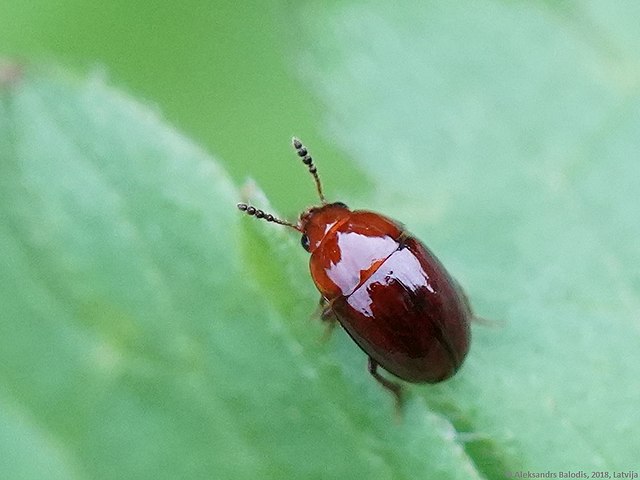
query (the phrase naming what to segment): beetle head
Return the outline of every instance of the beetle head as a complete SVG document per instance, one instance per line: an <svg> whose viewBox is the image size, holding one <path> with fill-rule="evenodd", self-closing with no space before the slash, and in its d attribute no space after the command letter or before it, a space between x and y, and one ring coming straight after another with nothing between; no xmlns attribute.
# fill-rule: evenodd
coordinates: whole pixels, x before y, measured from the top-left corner
<svg viewBox="0 0 640 480"><path fill-rule="evenodd" d="M311 253L315 250L327 233L338 223L348 215L350 211L344 203L339 202L318 206L311 207L303 212L300 216L298 224L299 229L302 233L301 243L304 249Z"/></svg>

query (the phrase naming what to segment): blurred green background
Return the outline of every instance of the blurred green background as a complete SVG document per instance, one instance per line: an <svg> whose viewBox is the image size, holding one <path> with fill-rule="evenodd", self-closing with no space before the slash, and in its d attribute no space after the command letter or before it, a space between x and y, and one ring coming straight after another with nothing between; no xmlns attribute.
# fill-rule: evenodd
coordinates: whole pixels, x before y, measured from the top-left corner
<svg viewBox="0 0 640 480"><path fill-rule="evenodd" d="M307 478L510 478L521 472L579 475L639 473L640 429L640 201L640 4L631 1L443 2L218 2L5 1L0 11L0 478ZM494 322L474 325L472 350L460 374L441 386L409 386L403 418L394 417L393 400L365 373L366 358L340 330L323 343L323 328L312 316L317 300L296 235L238 215L233 204L246 196L290 219L316 199L313 185L288 144L293 134L303 138L314 155L329 198L399 218L434 250L466 289L478 314Z"/></svg>
<svg viewBox="0 0 640 480"><path fill-rule="evenodd" d="M322 114L321 104L300 73L304 63L302 46L305 41L316 41L300 17L302 4L272 1L258 2L209 2L188 0L177 5L173 2L112 2L106 3L78 1L42 2L5 2L0 6L3 23L0 39L3 54L12 58L61 63L77 71L100 72L121 88L157 106L166 118L217 155L234 178L241 182L250 175L257 179L278 205L286 205L294 211L299 208L299 198L313 199L307 185L302 182L289 182L288 189L282 188L282 180L287 173L285 169L274 169L272 165L290 153L289 140L295 134L323 149L325 164L346 169L352 175L354 168L338 159L339 149L325 136L320 135L319 118ZM335 174L330 181L335 188L348 189L359 188L341 175ZM314 23L312 13L302 17Z"/></svg>

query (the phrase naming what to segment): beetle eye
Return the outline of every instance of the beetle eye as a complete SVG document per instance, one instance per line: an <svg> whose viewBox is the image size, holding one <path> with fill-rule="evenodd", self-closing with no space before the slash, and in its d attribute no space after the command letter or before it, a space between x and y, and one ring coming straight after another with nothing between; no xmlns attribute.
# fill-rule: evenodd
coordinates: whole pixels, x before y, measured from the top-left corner
<svg viewBox="0 0 640 480"><path fill-rule="evenodd" d="M303 234L301 238L301 244L304 249L308 252L309 252L309 248L310 244L308 236L305 234Z"/></svg>
<svg viewBox="0 0 640 480"><path fill-rule="evenodd" d="M337 206L342 207L348 209L348 207L345 203L341 202L335 202L334 205Z"/></svg>

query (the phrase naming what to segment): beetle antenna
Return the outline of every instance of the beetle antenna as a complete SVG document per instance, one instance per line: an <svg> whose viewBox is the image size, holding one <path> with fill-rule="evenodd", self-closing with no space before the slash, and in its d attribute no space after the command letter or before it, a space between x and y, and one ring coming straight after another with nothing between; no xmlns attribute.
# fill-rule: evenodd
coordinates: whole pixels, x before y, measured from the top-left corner
<svg viewBox="0 0 640 480"><path fill-rule="evenodd" d="M317 170L312 158L309 154L307 149L298 138L294 137L292 139L292 144L296 151L296 152L303 162L308 168L314 179L319 197L323 205L327 203L324 196L321 183L318 175Z"/></svg>
<svg viewBox="0 0 640 480"><path fill-rule="evenodd" d="M254 206L243 203L238 203L237 208L245 213L250 216L253 216L259 219L262 219L266 221L289 227L301 232L301 230L299 226L289 222L280 219L276 217L269 213L266 213L262 210L255 208Z"/></svg>

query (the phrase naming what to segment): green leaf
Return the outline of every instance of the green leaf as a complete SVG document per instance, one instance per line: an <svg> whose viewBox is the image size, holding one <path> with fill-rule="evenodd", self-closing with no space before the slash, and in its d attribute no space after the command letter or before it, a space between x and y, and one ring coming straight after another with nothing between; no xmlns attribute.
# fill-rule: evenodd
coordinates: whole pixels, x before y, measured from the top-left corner
<svg viewBox="0 0 640 480"><path fill-rule="evenodd" d="M0 66L0 478L395 478L505 478L508 472L638 471L640 412L640 301L638 193L640 185L637 3L585 2L410 2L403 4L333 2L281 12L296 33L286 57L270 41L242 54L227 44L210 66L212 72L229 72L238 57L246 62L239 88L233 73L223 75L235 89L212 96L221 108L201 108L199 132L212 115L221 152L234 152L234 141L261 172L273 172L266 195L277 205L302 205L311 197L312 183L299 187L305 174L275 154L253 158L263 145L250 145L242 129L297 132L299 118L272 119L291 101L292 80L270 64L284 56L322 103L316 126L343 156L332 159L323 143L310 142L329 197L356 207L379 210L398 219L433 249L467 290L479 315L494 323L474 325L472 350L460 374L440 386L409 386L406 412L396 420L392 399L366 374L364 354L339 330L325 343L322 325L310 315L318 302L297 237L288 231L240 216L233 205L246 194L237 190L224 171L244 171L230 154L214 159L166 125L154 111L111 89L98 76L79 80L45 70ZM192 93L210 81L190 84L189 60L176 70ZM287 137L269 143L270 152L287 151ZM242 38L243 16L225 26ZM295 97L295 110L306 116L308 106ZM192 44L189 59L209 54ZM223 105L233 105L235 123L227 119ZM253 15L251 26L275 20ZM266 90L271 100L253 101ZM307 190L304 200L290 193ZM78 30L93 31L77 21Z"/></svg>
<svg viewBox="0 0 640 480"><path fill-rule="evenodd" d="M411 2L406 6L345 4L305 9L300 17L308 44L301 69L327 107L325 122L331 136L369 173L377 187L371 206L401 219L436 252L467 289L479 315L496 321L495 329L476 325L472 350L464 369L453 381L433 389L418 389L429 405L449 418L476 469L487 478L503 478L508 471L595 471L620 472L638 468L640 406L640 215L640 161L640 75L638 49L637 2L596 2L500 3L487 1L461 4Z"/></svg>
<svg viewBox="0 0 640 480"><path fill-rule="evenodd" d="M322 326L309 317L316 300L300 248L287 232L243 218L233 207L239 196L215 160L165 125L153 113L94 78L81 81L28 69L22 76L2 85L0 119L1 177L0 354L0 472L4 478L352 478L414 478L415 472L437 473L452 478L467 478L472 468L446 419L429 411L419 398L410 399L404 421L396 423L392 399L365 375L365 357L342 334L326 345L321 342ZM352 361L344 373L338 363Z"/></svg>

